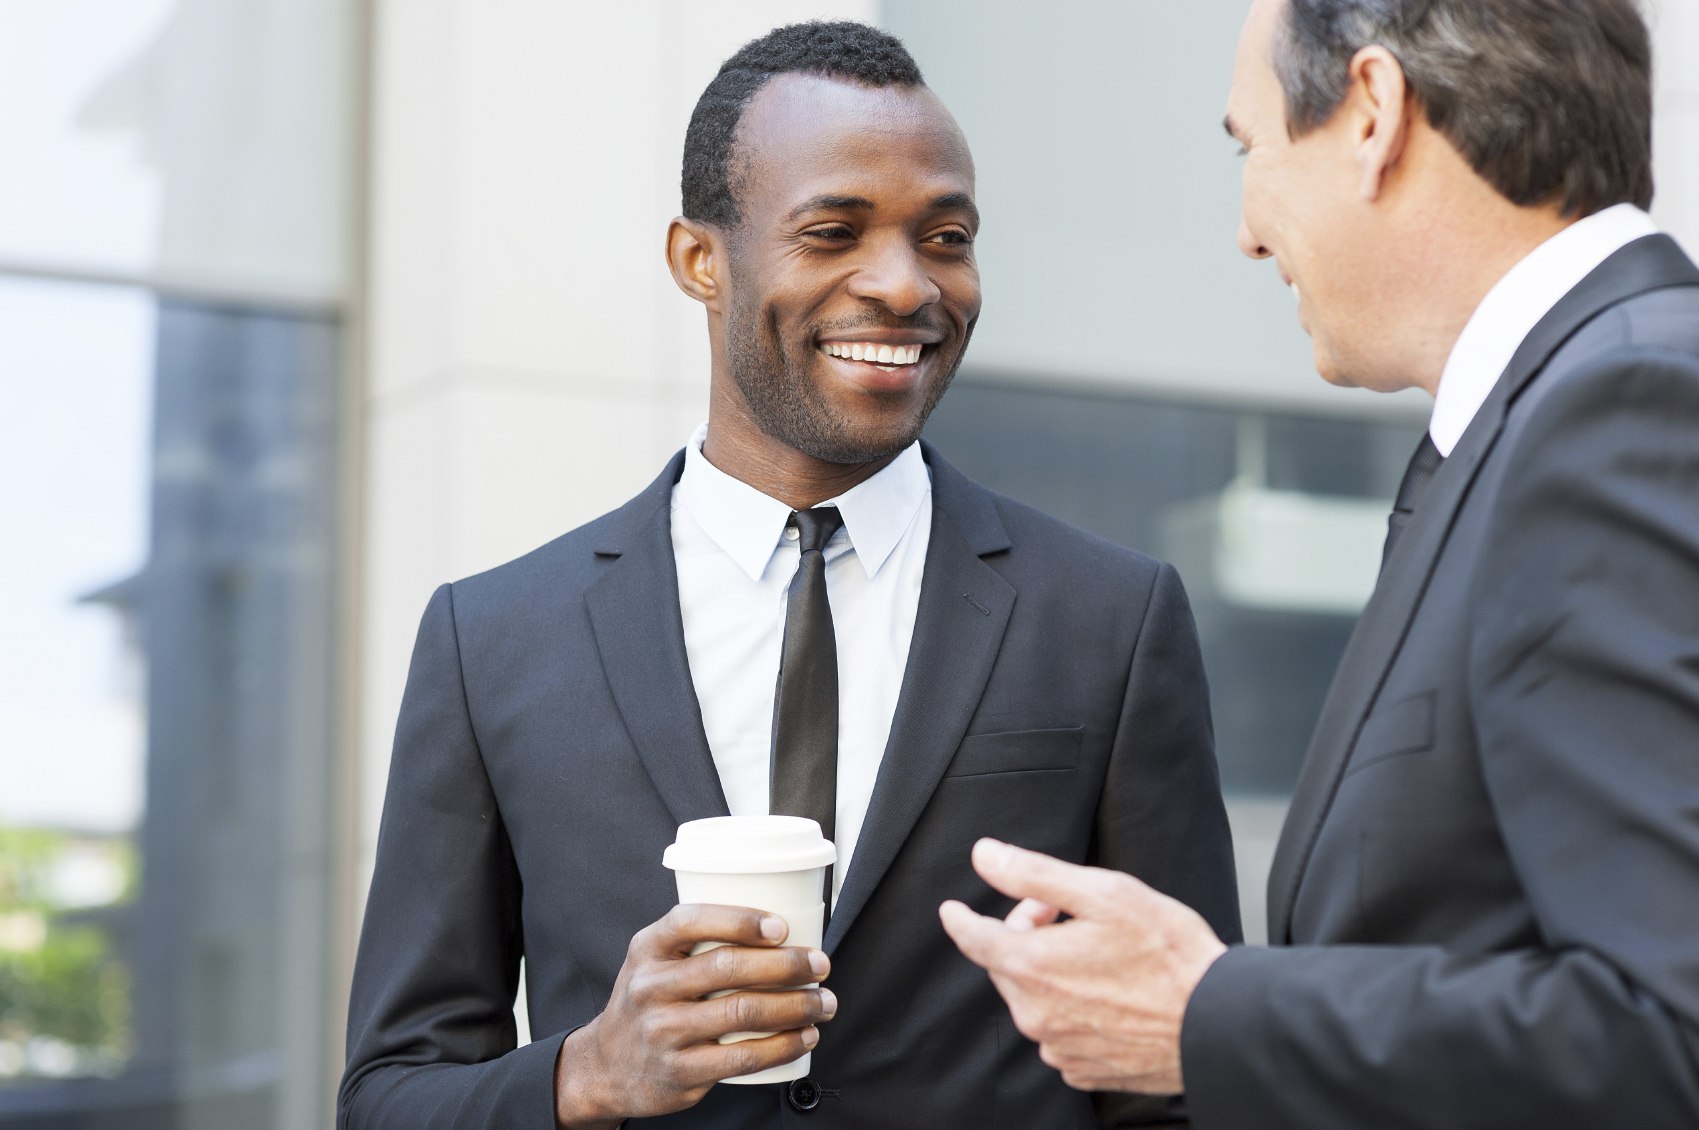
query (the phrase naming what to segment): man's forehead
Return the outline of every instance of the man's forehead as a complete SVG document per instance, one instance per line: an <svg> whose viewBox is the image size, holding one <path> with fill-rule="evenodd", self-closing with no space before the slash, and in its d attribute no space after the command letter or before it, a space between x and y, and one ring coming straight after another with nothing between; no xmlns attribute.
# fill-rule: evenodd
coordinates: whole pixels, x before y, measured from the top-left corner
<svg viewBox="0 0 1699 1130"><path fill-rule="evenodd" d="M921 141L946 161L957 160L971 171L971 158L957 124L939 99L925 86L894 85L874 87L852 81L807 74L786 74L773 78L752 98L739 123L736 142L738 159L757 166L771 164L781 167L795 161L824 161L848 156L849 150L867 145Z"/></svg>
<svg viewBox="0 0 1699 1130"><path fill-rule="evenodd" d="M1289 0L1254 0L1247 13L1238 41L1235 60L1235 73L1252 71L1272 73L1276 38L1287 11Z"/></svg>
<svg viewBox="0 0 1699 1130"><path fill-rule="evenodd" d="M1229 133L1242 141L1257 111L1272 108L1269 97L1277 92L1278 83L1273 69L1273 50L1275 33L1288 0L1253 0L1242 27L1237 46L1225 121Z"/></svg>

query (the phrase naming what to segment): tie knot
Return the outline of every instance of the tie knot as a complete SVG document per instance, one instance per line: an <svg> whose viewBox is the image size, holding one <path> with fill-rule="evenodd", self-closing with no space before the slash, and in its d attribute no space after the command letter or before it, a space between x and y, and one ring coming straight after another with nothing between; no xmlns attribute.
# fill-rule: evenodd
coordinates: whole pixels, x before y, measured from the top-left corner
<svg viewBox="0 0 1699 1130"><path fill-rule="evenodd" d="M793 512L791 521L799 531L799 552L821 551L844 522L842 516L837 507L822 507Z"/></svg>

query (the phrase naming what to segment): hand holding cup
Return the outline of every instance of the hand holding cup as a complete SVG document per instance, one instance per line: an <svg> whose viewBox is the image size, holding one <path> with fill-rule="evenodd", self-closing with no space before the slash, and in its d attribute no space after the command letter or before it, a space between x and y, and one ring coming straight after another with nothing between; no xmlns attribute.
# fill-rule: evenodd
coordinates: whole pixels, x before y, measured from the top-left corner
<svg viewBox="0 0 1699 1130"><path fill-rule="evenodd" d="M826 955L816 948L783 945L789 931L782 917L745 907L683 903L633 937L606 1010L566 1040L556 1069L556 1116L563 1127L611 1127L626 1118L662 1115L696 1105L715 1082L766 1070L798 1060L819 1040L816 1026L836 1013L836 998L825 988L789 988L821 980L830 971ZM755 1031L773 1034L721 1044L723 1037Z"/></svg>

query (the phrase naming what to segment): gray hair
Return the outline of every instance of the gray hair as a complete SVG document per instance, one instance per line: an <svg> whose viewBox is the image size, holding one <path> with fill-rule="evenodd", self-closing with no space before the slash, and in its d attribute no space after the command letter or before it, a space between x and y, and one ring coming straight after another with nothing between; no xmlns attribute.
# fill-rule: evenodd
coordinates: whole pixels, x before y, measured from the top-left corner
<svg viewBox="0 0 1699 1130"><path fill-rule="evenodd" d="M1364 46L1381 45L1396 58L1428 120L1482 177L1518 206L1557 202L1563 215L1585 216L1621 201L1649 208L1653 193L1650 152L1651 54L1647 29L1635 0L1289 0L1283 28L1277 36L1273 63L1284 93L1288 132L1296 139L1328 122L1345 96L1350 61Z"/></svg>

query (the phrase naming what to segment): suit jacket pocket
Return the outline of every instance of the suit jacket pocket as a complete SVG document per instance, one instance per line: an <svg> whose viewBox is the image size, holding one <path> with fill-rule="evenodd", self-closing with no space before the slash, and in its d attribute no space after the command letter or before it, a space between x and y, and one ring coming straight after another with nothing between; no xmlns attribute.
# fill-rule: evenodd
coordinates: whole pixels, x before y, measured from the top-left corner
<svg viewBox="0 0 1699 1130"><path fill-rule="evenodd" d="M1394 758L1431 749L1435 740L1436 691L1427 691L1406 697L1384 706L1378 706L1367 719L1353 751L1347 772L1348 776L1372 765Z"/></svg>
<svg viewBox="0 0 1699 1130"><path fill-rule="evenodd" d="M946 773L945 777L963 777L1002 773L1075 769L1079 763L1083 742L1084 726L1076 726L968 735L964 738Z"/></svg>

